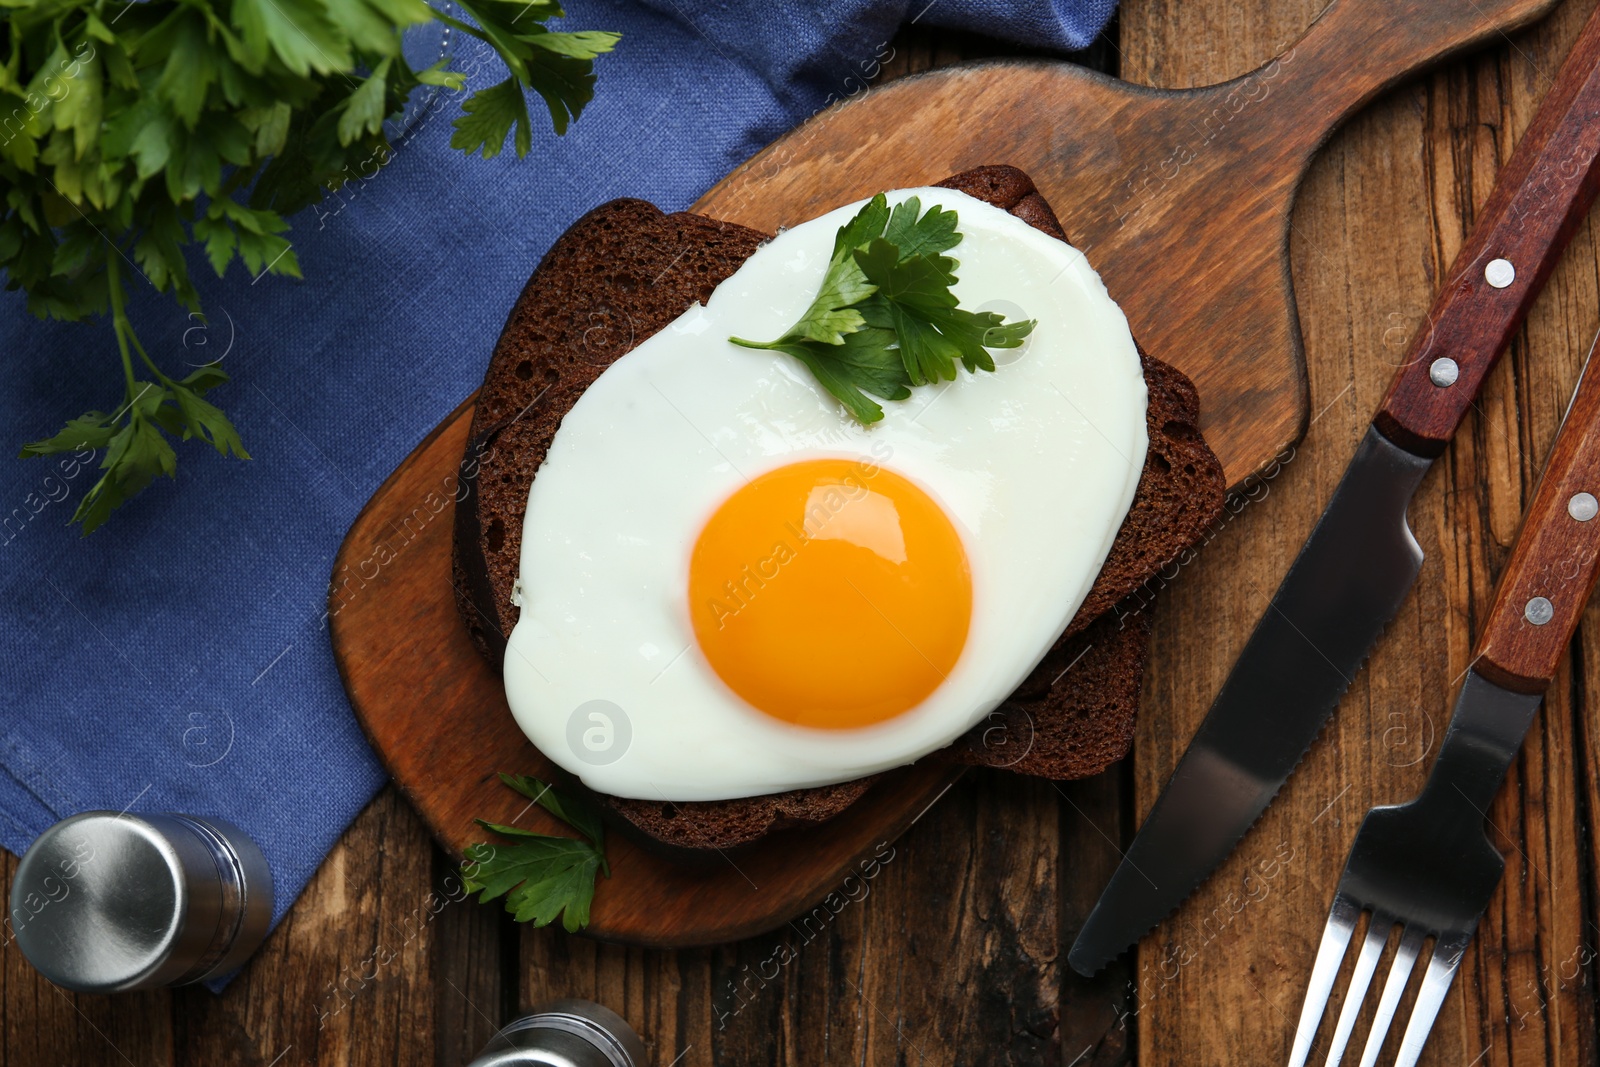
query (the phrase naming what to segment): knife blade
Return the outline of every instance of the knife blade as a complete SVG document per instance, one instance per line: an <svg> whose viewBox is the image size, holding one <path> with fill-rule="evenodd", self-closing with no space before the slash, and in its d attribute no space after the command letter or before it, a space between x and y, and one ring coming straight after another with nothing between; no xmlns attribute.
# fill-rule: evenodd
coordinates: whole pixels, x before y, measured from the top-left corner
<svg viewBox="0 0 1600 1067"><path fill-rule="evenodd" d="M1262 617L1185 753L1070 950L1069 964L1090 976L1170 914L1224 859L1263 813L1310 747L1412 586L1423 556L1405 521L1406 506L1435 458L1440 455L1596 197L1600 182L1600 16L1599 10L1588 22L1499 179L1365 436L1332 498Z"/></svg>

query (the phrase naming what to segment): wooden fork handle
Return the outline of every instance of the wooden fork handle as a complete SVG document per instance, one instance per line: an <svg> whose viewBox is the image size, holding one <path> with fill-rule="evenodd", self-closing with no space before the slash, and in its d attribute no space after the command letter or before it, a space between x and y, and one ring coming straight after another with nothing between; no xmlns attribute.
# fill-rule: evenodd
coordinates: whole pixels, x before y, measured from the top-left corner
<svg viewBox="0 0 1600 1067"><path fill-rule="evenodd" d="M1600 190L1600 11L1596 12L1588 21L1531 124L1502 171L1474 229L1458 255L1428 317L1427 326L1419 332L1374 421L1386 438L1419 456L1434 457L1443 451L1487 374L1508 343Z"/></svg>
<svg viewBox="0 0 1600 1067"><path fill-rule="evenodd" d="M1499 582L1485 632L1480 635L1474 669L1494 683L1519 692L1542 693L1553 677L1600 574L1600 370L1586 368L1523 520L1513 551Z"/></svg>

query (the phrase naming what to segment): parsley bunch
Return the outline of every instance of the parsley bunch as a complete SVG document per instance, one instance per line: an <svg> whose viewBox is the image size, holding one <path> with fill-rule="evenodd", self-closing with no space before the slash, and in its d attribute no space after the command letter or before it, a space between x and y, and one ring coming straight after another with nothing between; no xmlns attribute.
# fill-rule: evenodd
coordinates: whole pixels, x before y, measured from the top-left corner
<svg viewBox="0 0 1600 1067"><path fill-rule="evenodd" d="M204 395L229 377L214 363L179 379L167 374L141 343L124 308L129 285L168 293L191 314L201 312L187 252L198 245L218 276L237 260L249 274L301 276L285 218L386 163L392 152L383 125L421 84L462 90L465 78L438 65L413 71L402 54L401 35L409 27L435 20L490 43L509 73L505 80L465 98L451 146L492 158L510 135L519 157L532 149L526 89L542 97L559 134L594 95L593 58L613 48L616 33L549 31L543 22L563 14L557 0L453 0L470 22L411 0L0 0L0 265L10 289L24 288L33 314L67 321L107 317L120 359L123 398L111 412L93 411L72 420L56 436L24 446L23 457L89 448L103 449L102 475L73 515L87 533L158 475L175 476L176 454L169 438L205 440L223 454L249 458L232 424Z"/></svg>
<svg viewBox="0 0 1600 1067"><path fill-rule="evenodd" d="M795 357L863 424L881 420L884 411L867 393L890 401L908 398L912 387L955 378L957 360L969 373L996 368L987 348L1017 348L1032 330L1037 320L1007 323L999 313L962 310L952 290L958 261L942 254L961 242L956 213L933 205L923 215L919 198L910 197L890 210L884 195L878 194L838 231L821 290L799 321L777 340L762 343L731 337L733 343L750 348L782 351Z"/></svg>
<svg viewBox="0 0 1600 1067"><path fill-rule="evenodd" d="M515 840L512 845L472 844L465 851L464 884L468 893L477 892L483 904L505 895L507 911L519 922L532 921L535 926L545 926L559 916L569 934L588 924L597 873L611 876L604 854L604 830L600 814L585 802L561 794L533 777L500 773L502 782L582 833L585 839L557 837L477 819L479 826Z"/></svg>

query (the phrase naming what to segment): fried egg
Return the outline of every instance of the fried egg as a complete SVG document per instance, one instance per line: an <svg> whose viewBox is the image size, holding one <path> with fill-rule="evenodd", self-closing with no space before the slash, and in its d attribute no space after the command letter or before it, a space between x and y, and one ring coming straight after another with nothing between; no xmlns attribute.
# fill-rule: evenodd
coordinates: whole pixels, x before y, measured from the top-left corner
<svg viewBox="0 0 1600 1067"><path fill-rule="evenodd" d="M908 763L955 740L1009 696L1061 635L1094 581L1133 498L1147 449L1145 381L1127 321L1082 253L988 203L949 189L921 188L888 193L891 205L911 197L958 212L960 306L1038 322L1022 348L993 351L998 368L918 388L904 401L883 401L883 420L862 426L790 355L732 345L729 337L777 338L794 323L818 292L838 229L862 207L853 203L784 232L758 250L708 297L604 370L567 413L531 486L521 546L518 619L503 662L507 698L520 726L540 751L600 793L673 802L736 798L847 781Z"/></svg>

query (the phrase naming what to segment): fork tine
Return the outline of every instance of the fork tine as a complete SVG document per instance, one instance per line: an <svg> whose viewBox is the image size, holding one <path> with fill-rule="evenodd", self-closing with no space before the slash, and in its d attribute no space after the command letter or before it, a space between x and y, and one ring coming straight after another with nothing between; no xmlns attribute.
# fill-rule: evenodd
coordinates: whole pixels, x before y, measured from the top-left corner
<svg viewBox="0 0 1600 1067"><path fill-rule="evenodd" d="M1322 1015L1361 910L1352 899L1341 893L1336 893L1324 931L1309 983L1294 1041L1289 1067L1304 1067Z"/></svg>
<svg viewBox="0 0 1600 1067"><path fill-rule="evenodd" d="M1396 920L1392 916L1374 911L1348 987L1326 1060L1326 1067L1337 1067L1347 1046L1369 986Z"/></svg>
<svg viewBox="0 0 1600 1067"><path fill-rule="evenodd" d="M1417 926L1406 927L1392 964L1363 1052L1360 1067L1374 1067L1414 966L1425 936Z"/></svg>
<svg viewBox="0 0 1600 1067"><path fill-rule="evenodd" d="M1452 982L1472 936L1472 931L1467 931L1439 941L1430 960L1396 1060L1396 1067L1415 1067L1445 996Z"/></svg>

